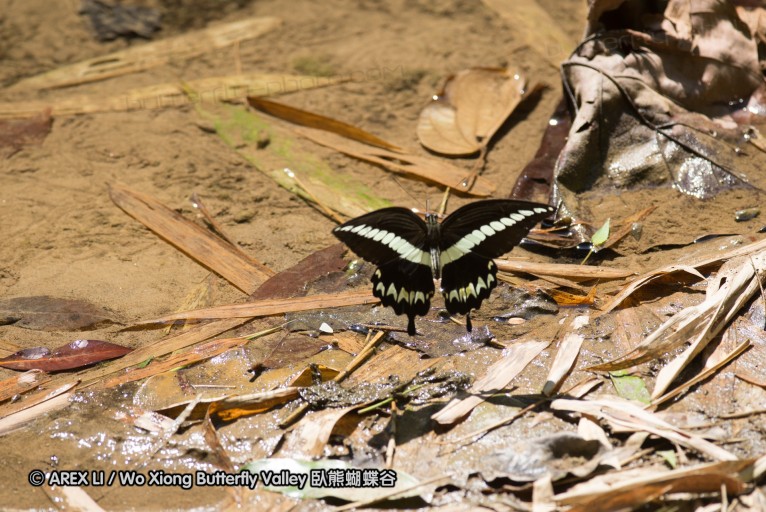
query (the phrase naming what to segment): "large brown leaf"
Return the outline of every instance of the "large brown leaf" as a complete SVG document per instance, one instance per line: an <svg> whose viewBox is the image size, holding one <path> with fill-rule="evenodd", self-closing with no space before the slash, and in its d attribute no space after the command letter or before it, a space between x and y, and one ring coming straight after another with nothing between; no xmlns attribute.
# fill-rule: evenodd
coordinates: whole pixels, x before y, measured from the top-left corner
<svg viewBox="0 0 766 512"><path fill-rule="evenodd" d="M475 154L487 145L491 138L521 101L526 91L527 80L517 73L507 69L481 68L472 68L458 73L448 79L442 92L428 105L421 112L417 128L417 134L420 141L425 147L438 153L455 156Z"/></svg>
<svg viewBox="0 0 766 512"><path fill-rule="evenodd" d="M17 327L35 330L56 331L76 331L91 330L110 324L117 323L111 317L111 313L85 300L68 299L46 296L29 296L0 300L0 325L12 324Z"/></svg>

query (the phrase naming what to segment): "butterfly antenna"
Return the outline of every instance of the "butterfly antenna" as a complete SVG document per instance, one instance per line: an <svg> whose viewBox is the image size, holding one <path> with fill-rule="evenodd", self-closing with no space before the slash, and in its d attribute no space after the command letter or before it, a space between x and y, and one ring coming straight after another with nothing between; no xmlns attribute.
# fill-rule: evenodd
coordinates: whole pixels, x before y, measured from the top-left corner
<svg viewBox="0 0 766 512"><path fill-rule="evenodd" d="M417 204L421 201L417 198L407 190L395 176L390 176L393 180L401 189L413 202L413 204ZM428 211L428 199L426 199L426 210L424 211Z"/></svg>

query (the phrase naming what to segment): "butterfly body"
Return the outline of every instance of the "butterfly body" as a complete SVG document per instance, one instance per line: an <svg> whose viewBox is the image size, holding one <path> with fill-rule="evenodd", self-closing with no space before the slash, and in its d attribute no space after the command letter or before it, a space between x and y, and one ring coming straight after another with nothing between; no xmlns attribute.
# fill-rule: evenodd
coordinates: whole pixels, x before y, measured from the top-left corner
<svg viewBox="0 0 766 512"><path fill-rule="evenodd" d="M533 226L553 212L553 208L544 204L513 200L487 200L468 204L453 212L441 224L435 214L427 214L424 221L409 209L398 207L384 208L353 219L334 229L334 234L358 255L379 267L372 276L373 292L383 305L392 307L396 314L408 315L408 334L415 335L414 317L427 314L435 289L433 280L441 280L440 286L448 313L467 315L467 329L471 331L470 310L479 308L497 284L497 269L492 259L505 253L518 244Z"/></svg>

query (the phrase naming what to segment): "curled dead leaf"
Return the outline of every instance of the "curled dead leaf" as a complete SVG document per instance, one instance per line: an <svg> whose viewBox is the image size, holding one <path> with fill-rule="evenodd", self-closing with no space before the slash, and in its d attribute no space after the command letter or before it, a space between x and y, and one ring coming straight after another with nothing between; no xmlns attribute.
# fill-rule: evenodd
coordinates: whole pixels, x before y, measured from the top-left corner
<svg viewBox="0 0 766 512"><path fill-rule="evenodd" d="M435 152L448 155L469 155L481 151L521 101L526 92L527 80L517 73L507 69L485 68L472 68L458 73L448 79L442 92L428 105L422 110L417 127L417 135L422 145Z"/></svg>

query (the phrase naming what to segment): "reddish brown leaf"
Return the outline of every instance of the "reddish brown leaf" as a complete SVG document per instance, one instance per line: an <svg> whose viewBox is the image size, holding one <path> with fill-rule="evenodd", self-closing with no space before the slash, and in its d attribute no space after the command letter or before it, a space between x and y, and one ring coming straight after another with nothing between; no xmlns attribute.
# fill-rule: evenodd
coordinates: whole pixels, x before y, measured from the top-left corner
<svg viewBox="0 0 766 512"><path fill-rule="evenodd" d="M26 370L37 369L50 372L79 368L103 361L120 357L132 351L132 349L104 341L94 340L76 340L70 343L51 351L45 347L37 347L23 350L0 360L0 366L11 369L20 370Z"/></svg>
<svg viewBox="0 0 766 512"><path fill-rule="evenodd" d="M50 131L52 124L52 119L49 111L40 114L36 118L16 120L0 120L0 157L7 157L18 151L22 146L26 145L41 144L45 139Z"/></svg>
<svg viewBox="0 0 766 512"><path fill-rule="evenodd" d="M343 244L339 243L315 252L301 260L300 262L270 278L262 284L251 296L252 300L271 298L286 298L305 295L307 290L307 284L329 273L342 270L346 264L342 257L346 250Z"/></svg>
<svg viewBox="0 0 766 512"><path fill-rule="evenodd" d="M17 297L0 301L0 318L3 324L11 324L15 326L35 330L58 331L75 331L90 330L117 322L108 317L109 312L85 300L65 299L47 296L32 296L30 297Z"/></svg>
<svg viewBox="0 0 766 512"><path fill-rule="evenodd" d="M571 118L568 112L566 102L563 98L550 118L539 147L533 159L526 165L517 179L510 197L534 201L547 202L553 180L553 171L559 155L566 143L569 130L571 126Z"/></svg>

